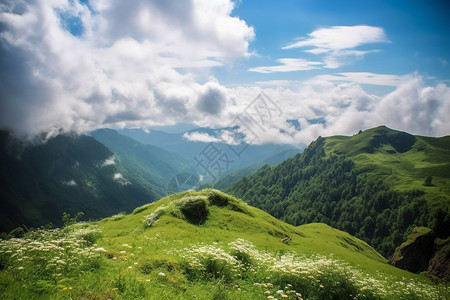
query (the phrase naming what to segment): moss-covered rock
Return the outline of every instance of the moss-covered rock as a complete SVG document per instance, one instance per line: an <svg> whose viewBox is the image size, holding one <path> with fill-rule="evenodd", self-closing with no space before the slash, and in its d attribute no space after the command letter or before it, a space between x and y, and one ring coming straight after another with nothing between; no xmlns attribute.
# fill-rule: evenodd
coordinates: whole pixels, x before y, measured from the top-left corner
<svg viewBox="0 0 450 300"><path fill-rule="evenodd" d="M433 255L435 248L434 244L435 236L431 229L424 227L416 227L413 231L406 242L405 242L399 247L398 247L389 261L389 264L408 271L416 273L422 272L428 269L429 262Z"/></svg>

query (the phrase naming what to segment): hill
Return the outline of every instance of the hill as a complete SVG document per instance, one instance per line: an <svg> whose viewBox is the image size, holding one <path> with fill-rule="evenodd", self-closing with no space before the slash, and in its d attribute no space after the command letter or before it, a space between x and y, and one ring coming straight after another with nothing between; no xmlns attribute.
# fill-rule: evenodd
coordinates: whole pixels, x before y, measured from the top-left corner
<svg viewBox="0 0 450 300"><path fill-rule="evenodd" d="M82 135L59 135L43 143L25 144L11 136L6 132L0 132L0 177L1 181L0 190L0 231L8 231L21 225L37 227L50 223L57 225L62 225L61 217L64 211L73 215L79 212L84 212L86 218L101 218L122 211L128 211L141 204L156 200L161 196L149 184L143 185L130 174L121 164L109 149L91 137Z"/></svg>
<svg viewBox="0 0 450 300"><path fill-rule="evenodd" d="M240 144L241 140L237 140L239 145L231 145L225 144L222 140L223 131L232 132L237 128L220 128L216 129L206 128L197 128L177 133L167 133L160 130L124 129L119 131L119 133L130 137L143 144L156 146L175 153L196 165L196 158L201 159L201 154L212 141L214 146L226 156L228 163L222 168L221 172L214 172L213 177L200 167L198 167L198 173L204 177L203 183L207 183L212 184L222 177L247 167L253 167L261 162L267 163L271 165L280 163L285 159L294 155L302 150L289 145L269 144L260 145ZM198 139L189 139L194 136L203 136L206 140Z"/></svg>
<svg viewBox="0 0 450 300"><path fill-rule="evenodd" d="M294 225L306 224L312 222L322 222L350 233L367 242L387 257L393 254L395 248L403 242L416 226L424 226L432 228L439 238L449 237L450 223L449 211L450 205L450 137L435 138L415 136L380 126L350 137L346 136L320 137L302 153L274 167L265 166L252 175L245 177L231 186L226 191L268 212L274 216Z"/></svg>
<svg viewBox="0 0 450 300"><path fill-rule="evenodd" d="M159 198L166 195L169 182L174 176L184 173L190 173L197 174L192 162L173 152L168 151L159 147L151 145L145 145L127 136L121 134L114 130L108 129L100 129L90 133L91 136L109 148L115 155L121 163L124 168L137 180L143 185L149 185L156 193Z"/></svg>
<svg viewBox="0 0 450 300"><path fill-rule="evenodd" d="M344 299L363 298L367 299L436 298L449 296L445 284L435 285L427 277L406 272L391 266L370 246L354 237L324 224L315 223L296 227L285 223L235 198L214 190L205 190L200 192L190 191L170 196L153 203L135 209L133 213L116 215L97 222L79 223L55 230L34 230L17 239L0 240L0 298L5 299L234 299L265 299L269 298L308 299Z"/></svg>

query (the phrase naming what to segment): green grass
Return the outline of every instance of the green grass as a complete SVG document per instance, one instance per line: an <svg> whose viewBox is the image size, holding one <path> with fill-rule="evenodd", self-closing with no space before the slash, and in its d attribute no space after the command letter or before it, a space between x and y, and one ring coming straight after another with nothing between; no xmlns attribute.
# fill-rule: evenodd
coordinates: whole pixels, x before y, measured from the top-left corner
<svg viewBox="0 0 450 300"><path fill-rule="evenodd" d="M29 233L22 238L0 241L0 298L7 299L266 299L270 296L279 299L350 299L357 296L366 299L425 299L431 295L444 299L449 296L448 285L442 283L436 285L425 276L409 273L388 265L383 257L361 240L324 224L316 223L295 227L278 220L260 210L250 206L239 200L215 190L205 190L201 192L190 191L164 198L157 202L140 207L128 215L120 214L94 223L78 223L65 228L51 231L42 230ZM188 217L190 213L183 209L192 204L192 199L198 199L207 205L208 210L201 222ZM150 226L145 226L148 215L165 210ZM286 237L291 237L288 244L281 240Z"/></svg>
<svg viewBox="0 0 450 300"><path fill-rule="evenodd" d="M327 154L333 153L344 153L354 161L357 167L371 171L372 175L384 177L384 182L399 191L403 192L416 189L425 191L427 200L431 207L443 204L450 209L450 136L435 138L419 136L413 136L406 133L392 130L384 126L376 127L351 137L347 136L340 136L328 137L325 141L325 150ZM426 176L432 176L432 186L423 186ZM399 145L404 142L403 147Z"/></svg>

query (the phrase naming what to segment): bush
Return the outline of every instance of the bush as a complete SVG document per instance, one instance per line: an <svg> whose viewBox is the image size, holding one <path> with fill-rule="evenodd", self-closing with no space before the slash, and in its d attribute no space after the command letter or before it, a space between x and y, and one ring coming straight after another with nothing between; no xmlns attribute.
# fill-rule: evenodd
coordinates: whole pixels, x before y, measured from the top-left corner
<svg viewBox="0 0 450 300"><path fill-rule="evenodd" d="M176 205L179 206L180 210L186 219L190 222L195 224L199 224L204 222L209 214L208 201L207 199L201 196L194 196L192 197L187 197L180 200Z"/></svg>

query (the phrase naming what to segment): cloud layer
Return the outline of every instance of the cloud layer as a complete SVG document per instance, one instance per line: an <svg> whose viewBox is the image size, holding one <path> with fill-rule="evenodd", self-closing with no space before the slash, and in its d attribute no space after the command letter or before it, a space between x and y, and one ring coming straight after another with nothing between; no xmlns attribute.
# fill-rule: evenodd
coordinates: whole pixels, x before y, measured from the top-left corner
<svg viewBox="0 0 450 300"><path fill-rule="evenodd" d="M101 127L128 127L190 123L210 127L238 127L250 143L265 143L270 142L298 144L311 142L319 135L348 134L381 124L418 134L439 136L450 134L450 87L444 83L428 87L421 76L417 74L401 77L388 74L349 72L318 76L303 82L271 81L276 87L253 85L226 87L209 75L209 68L230 65L237 59L249 56L249 44L255 36L253 28L240 18L231 16L234 4L231 0L151 1L91 0L88 5L76 0L3 0L0 6L0 128L14 130L17 134L30 136L44 132L73 131L82 132ZM314 61L297 58L279 60L280 66L256 67L252 71L266 73L334 67L375 50L358 50L358 46L387 41L383 29L369 26L334 26L317 30L285 47L303 49L318 58ZM394 87L394 91L384 96L373 95L365 91L360 84L386 85ZM193 132L186 139L208 142L218 138ZM230 144L238 144L231 131L220 136ZM294 126L285 120L296 120L301 130ZM262 91L266 96L256 100Z"/></svg>
<svg viewBox="0 0 450 300"><path fill-rule="evenodd" d="M228 101L223 89L214 79L193 70L232 63L236 59L247 56L249 43L254 37L254 30L242 20L231 16L234 4L231 0L210 1L206 0L179 1L103 0L88 1L50 0L7 0L0 3L0 127L10 129L22 134L33 134L50 130L54 127L67 130L82 131L104 126L117 126L182 122L191 122L196 119L220 116Z"/></svg>

